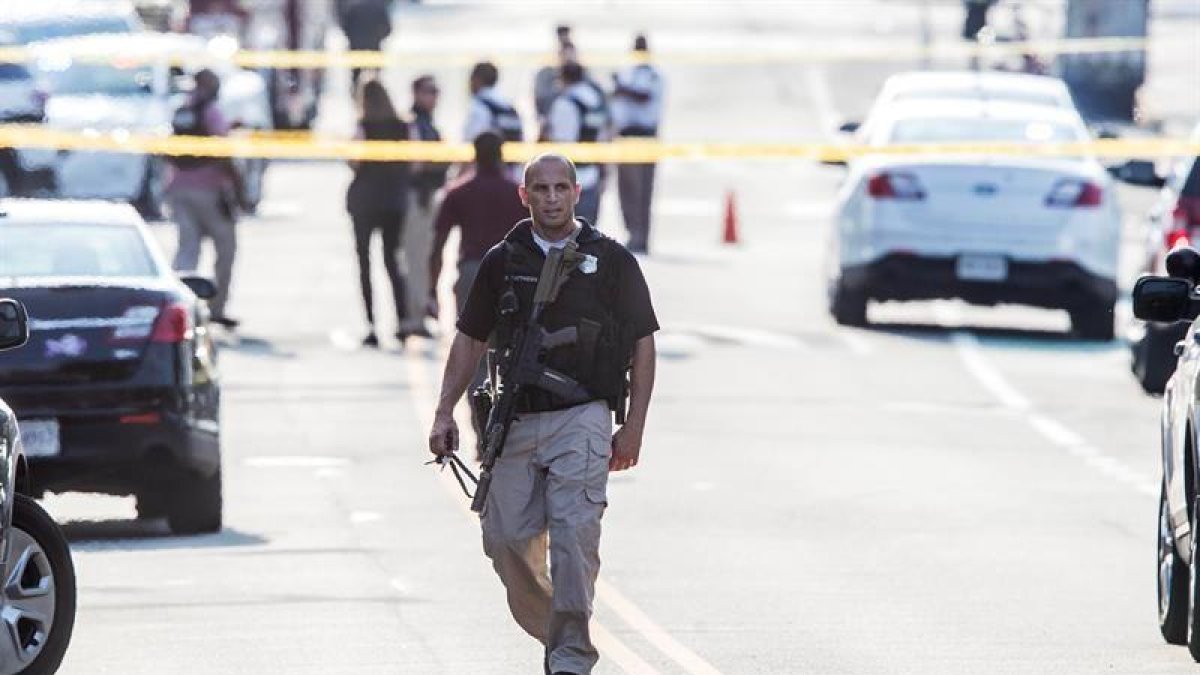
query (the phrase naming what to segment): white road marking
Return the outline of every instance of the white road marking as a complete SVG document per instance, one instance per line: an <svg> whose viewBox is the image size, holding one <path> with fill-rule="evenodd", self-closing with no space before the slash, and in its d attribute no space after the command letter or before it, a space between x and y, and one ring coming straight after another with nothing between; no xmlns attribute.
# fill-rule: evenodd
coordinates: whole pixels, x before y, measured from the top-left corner
<svg viewBox="0 0 1200 675"><path fill-rule="evenodd" d="M353 524L357 525L381 521L383 518L382 514L377 512L365 511L354 511L349 516L349 521Z"/></svg>
<svg viewBox="0 0 1200 675"><path fill-rule="evenodd" d="M596 585L597 593L604 603L664 654L689 673L696 675L721 675L719 671L685 646L678 642L661 627L651 619L638 607L604 579L599 578Z"/></svg>
<svg viewBox="0 0 1200 675"><path fill-rule="evenodd" d="M1060 422L1033 410L1031 401L1014 388L986 358L980 348L980 343L973 335L960 331L952 334L952 341L961 360L975 379L1007 408L1020 414L1031 427L1052 444L1081 460L1089 467L1144 494L1152 496L1159 492L1156 481L1088 443L1084 437Z"/></svg>
<svg viewBox="0 0 1200 675"><path fill-rule="evenodd" d="M247 466L261 468L315 468L338 467L349 464L349 459L338 457L304 456L258 456L244 458L243 463Z"/></svg>

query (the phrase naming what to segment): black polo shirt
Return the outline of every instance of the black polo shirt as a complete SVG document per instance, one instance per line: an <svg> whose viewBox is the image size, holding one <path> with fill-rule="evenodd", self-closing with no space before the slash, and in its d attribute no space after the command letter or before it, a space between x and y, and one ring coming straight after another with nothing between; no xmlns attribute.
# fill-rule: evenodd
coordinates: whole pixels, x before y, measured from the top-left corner
<svg viewBox="0 0 1200 675"><path fill-rule="evenodd" d="M619 244L610 240L609 252L602 264L613 266L617 282L613 312L620 323L630 326L636 340L655 333L659 328L646 281L635 257ZM498 300L505 287L506 252L503 242L486 252L457 324L458 330L477 341L487 341L496 324ZM533 239L531 220L527 219L519 222L505 237L506 242L529 249L544 259L545 255ZM581 218L582 229L576 239L582 251L607 238Z"/></svg>

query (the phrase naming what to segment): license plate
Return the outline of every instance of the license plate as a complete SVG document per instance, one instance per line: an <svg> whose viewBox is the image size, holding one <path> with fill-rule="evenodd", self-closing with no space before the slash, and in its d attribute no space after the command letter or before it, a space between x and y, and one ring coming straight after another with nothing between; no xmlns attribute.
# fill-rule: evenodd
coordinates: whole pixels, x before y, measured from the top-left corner
<svg viewBox="0 0 1200 675"><path fill-rule="evenodd" d="M19 430L26 457L52 457L57 456L61 453L59 428L58 420L28 420L18 422Z"/></svg>
<svg viewBox="0 0 1200 675"><path fill-rule="evenodd" d="M956 269L957 277L962 280L973 281L986 281L993 282L1004 281L1008 274L1008 260L1002 256L984 255L963 255L958 258Z"/></svg>

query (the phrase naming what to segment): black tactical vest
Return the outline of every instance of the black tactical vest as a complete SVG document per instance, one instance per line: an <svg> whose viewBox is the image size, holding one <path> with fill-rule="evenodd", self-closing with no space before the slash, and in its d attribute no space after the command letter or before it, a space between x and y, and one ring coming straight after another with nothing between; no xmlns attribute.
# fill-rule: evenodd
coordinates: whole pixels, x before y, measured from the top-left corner
<svg viewBox="0 0 1200 675"><path fill-rule="evenodd" d="M615 312L619 275L615 255L621 245L587 225L577 236L578 252L592 257L572 273L561 289L558 298L543 311L541 325L549 332L572 326L578 328L581 338L578 344L551 349L547 355L546 365L582 384L591 396L588 400L606 400L614 410L624 393L633 349L632 328L619 323ZM503 243L505 254L504 289L511 288L518 298L517 314L508 321L500 319L492 336L493 346L506 346L513 338L513 329L524 324L528 316L545 256L532 240L529 221L522 221ZM524 413L561 409L585 402L561 400L548 392L527 389L518 406Z"/></svg>

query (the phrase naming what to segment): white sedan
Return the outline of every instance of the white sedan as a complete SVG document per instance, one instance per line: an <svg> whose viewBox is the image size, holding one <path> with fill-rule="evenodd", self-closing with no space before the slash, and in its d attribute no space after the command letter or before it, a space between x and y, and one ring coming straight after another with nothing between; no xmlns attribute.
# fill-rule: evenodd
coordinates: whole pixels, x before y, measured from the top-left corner
<svg viewBox="0 0 1200 675"><path fill-rule="evenodd" d="M840 324L865 325L868 301L958 298L977 304L1009 303L1068 310L1075 332L1088 339L1112 340L1121 219L1110 174L1093 158L1039 156L1022 153L983 156L956 154L868 155L852 162L837 200L828 274L831 313ZM880 112L866 144L878 147L899 144L974 142L1030 143L1087 141L1089 135L1075 112L1043 106L963 100L931 100L896 104Z"/></svg>
<svg viewBox="0 0 1200 675"><path fill-rule="evenodd" d="M86 133L135 133L167 136L172 132L170 122L174 109L184 102L192 74L204 66L218 73L223 85L218 103L228 120L246 129L269 129L272 125L266 86L259 74L232 65L225 54L198 37L172 34L143 33L136 35L100 35L49 41L35 45L37 69L50 94L46 111L47 126ZM68 198L95 198L132 202L145 216L159 215L167 171L161 159L141 154L83 151L51 151L21 150L21 159L27 170L41 169L53 173L53 195ZM241 163L250 202L256 204L260 196L264 160L252 160Z"/></svg>

